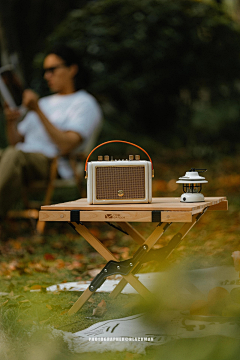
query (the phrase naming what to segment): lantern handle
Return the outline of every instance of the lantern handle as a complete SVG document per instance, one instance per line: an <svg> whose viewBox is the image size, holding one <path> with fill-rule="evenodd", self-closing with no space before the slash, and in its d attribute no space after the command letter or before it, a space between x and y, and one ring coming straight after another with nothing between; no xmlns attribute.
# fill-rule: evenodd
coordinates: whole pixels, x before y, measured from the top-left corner
<svg viewBox="0 0 240 360"><path fill-rule="evenodd" d="M194 172L197 171L198 173L202 173L207 171L207 169L198 169L192 168L188 171L190 172Z"/></svg>

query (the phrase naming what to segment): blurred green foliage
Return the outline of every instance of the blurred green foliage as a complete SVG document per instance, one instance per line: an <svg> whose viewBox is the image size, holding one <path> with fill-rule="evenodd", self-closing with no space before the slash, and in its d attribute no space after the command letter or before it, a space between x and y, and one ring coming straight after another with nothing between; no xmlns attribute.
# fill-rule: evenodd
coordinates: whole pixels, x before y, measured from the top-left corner
<svg viewBox="0 0 240 360"><path fill-rule="evenodd" d="M102 104L106 119L105 140L113 133L122 134L122 138L133 140L146 134L165 145L175 147L191 145L196 141L203 144L218 145L223 141L227 150L234 147L238 140L240 108L238 99L240 90L238 80L240 76L240 33L238 25L218 5L190 0L101 0L94 2L89 2L84 8L73 10L48 39L48 47L57 42L66 42L78 49L91 75L91 85L89 90L97 96ZM37 69L39 67L43 54L39 54L35 61Z"/></svg>
<svg viewBox="0 0 240 360"><path fill-rule="evenodd" d="M8 54L17 53L20 61L19 67L24 78L25 85L28 86L32 75L32 62L35 54L45 47L45 39L66 16L68 12L75 8L79 8L85 5L88 0L50 0L52 1L44 0L10 0L6 1L0 1L0 19L2 34L1 46L4 46L0 50L4 52L6 49ZM0 63L4 59L0 58Z"/></svg>
<svg viewBox="0 0 240 360"><path fill-rule="evenodd" d="M28 84L42 95L48 94L48 89L42 79L42 62L44 55L43 47L48 49L55 42L67 42L78 50L82 57L87 71L91 73L91 83L89 89L99 100L104 110L105 122L100 141L119 138L139 143L153 153L159 146L179 148L184 146L188 148L198 147L197 156L210 153L212 148L227 152L238 149L238 141L240 110L239 100L240 92L240 32L238 24L215 2L206 2L190 0L100 0L96 1L72 1L68 5L65 20L56 28L56 24L64 17L62 13L50 27L47 17L44 38L55 27L54 31L46 40L45 44L33 35L29 41L20 41L19 44L25 44L23 59L28 69ZM33 70L29 68L30 47L33 52L40 51L35 57ZM0 125L0 147L7 145L1 120ZM30 7L25 19L29 25L30 11ZM43 19L42 4L39 18ZM36 11L33 18L37 19ZM17 32L24 35L22 31Z"/></svg>

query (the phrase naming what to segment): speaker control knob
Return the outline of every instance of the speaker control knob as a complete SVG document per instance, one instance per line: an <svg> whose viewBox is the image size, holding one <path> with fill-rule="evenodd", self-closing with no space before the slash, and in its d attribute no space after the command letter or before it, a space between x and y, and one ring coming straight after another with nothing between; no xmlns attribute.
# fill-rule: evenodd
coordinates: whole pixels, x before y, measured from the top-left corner
<svg viewBox="0 0 240 360"><path fill-rule="evenodd" d="M129 155L129 160L131 160L129 161L134 160L134 156L133 155Z"/></svg>
<svg viewBox="0 0 240 360"><path fill-rule="evenodd" d="M102 161L103 160L103 156L99 155L101 156L98 156L98 161Z"/></svg>
<svg viewBox="0 0 240 360"><path fill-rule="evenodd" d="M140 155L135 155L135 160L140 160Z"/></svg>
<svg viewBox="0 0 240 360"><path fill-rule="evenodd" d="M104 158L105 161L109 161L109 155L105 155Z"/></svg>

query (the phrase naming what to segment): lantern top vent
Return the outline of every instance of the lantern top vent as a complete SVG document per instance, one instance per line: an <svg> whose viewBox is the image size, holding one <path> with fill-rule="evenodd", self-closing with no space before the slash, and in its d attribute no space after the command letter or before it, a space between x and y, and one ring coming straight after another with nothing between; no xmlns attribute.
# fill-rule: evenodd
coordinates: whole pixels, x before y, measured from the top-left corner
<svg viewBox="0 0 240 360"><path fill-rule="evenodd" d="M208 181L204 179L206 178L198 174L207 171L207 169L197 169L193 168L188 171L187 171L183 177L180 177L177 183L187 184L196 183L208 183Z"/></svg>

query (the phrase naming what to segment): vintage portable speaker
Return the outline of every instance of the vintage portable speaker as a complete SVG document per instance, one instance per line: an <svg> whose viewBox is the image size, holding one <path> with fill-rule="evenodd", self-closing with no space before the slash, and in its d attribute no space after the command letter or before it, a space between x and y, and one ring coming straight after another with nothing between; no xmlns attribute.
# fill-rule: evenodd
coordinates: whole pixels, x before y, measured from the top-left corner
<svg viewBox="0 0 240 360"><path fill-rule="evenodd" d="M152 179L153 175L152 160L145 150L134 144L120 140L113 140L101 144L92 150L87 159L85 167L87 182L87 200L89 204L139 203L150 203L152 200ZM133 145L139 148L146 153L150 161L140 160L140 155L129 155L129 159L118 160L114 159L109 160L109 156L99 156L97 161L88 162L89 157L98 147L113 142L121 142Z"/></svg>

